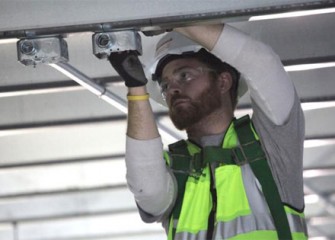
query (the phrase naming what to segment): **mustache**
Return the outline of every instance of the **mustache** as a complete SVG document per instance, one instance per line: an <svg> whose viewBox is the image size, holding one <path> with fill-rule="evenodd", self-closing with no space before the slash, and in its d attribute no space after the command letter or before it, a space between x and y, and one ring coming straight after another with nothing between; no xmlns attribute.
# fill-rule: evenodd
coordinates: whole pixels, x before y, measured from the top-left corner
<svg viewBox="0 0 335 240"><path fill-rule="evenodd" d="M190 98L186 96L177 94L178 95L173 95L170 100L170 104L173 105L176 100L180 100L180 99L184 100L182 99L186 100L190 100Z"/></svg>
<svg viewBox="0 0 335 240"><path fill-rule="evenodd" d="M179 94L176 94L172 96L170 100L171 102L171 103L177 100L182 99L188 100L191 99L187 96Z"/></svg>

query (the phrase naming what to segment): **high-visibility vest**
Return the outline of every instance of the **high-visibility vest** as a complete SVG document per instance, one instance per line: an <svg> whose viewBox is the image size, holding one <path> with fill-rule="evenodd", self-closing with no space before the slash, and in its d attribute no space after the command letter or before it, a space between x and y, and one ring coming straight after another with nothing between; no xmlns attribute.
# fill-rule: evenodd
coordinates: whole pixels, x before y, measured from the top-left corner
<svg viewBox="0 0 335 240"><path fill-rule="evenodd" d="M237 239L246 240L255 239L260 240L285 239L307 239L307 230L303 212L294 209L282 203L279 193L257 135L248 116L238 119L234 119L226 133L221 147L210 146L202 148L188 141L180 141L169 146L169 151L164 154L167 163L172 169L178 184L178 192L176 201L169 220L168 240L178 240L227 239ZM213 166L215 166L213 174Z"/></svg>

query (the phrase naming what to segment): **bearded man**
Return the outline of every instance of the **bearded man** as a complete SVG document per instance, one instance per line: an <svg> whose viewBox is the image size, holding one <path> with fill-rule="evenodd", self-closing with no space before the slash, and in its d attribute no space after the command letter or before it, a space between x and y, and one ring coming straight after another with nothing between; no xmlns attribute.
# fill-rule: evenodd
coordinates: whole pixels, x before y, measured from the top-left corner
<svg viewBox="0 0 335 240"><path fill-rule="evenodd" d="M124 80L128 90L128 106L129 110L126 149L127 182L134 195L142 219L146 222L162 221L169 239L268 239L307 239L307 231L303 213L304 203L302 169L304 132L304 118L300 103L292 82L282 66L280 59L268 46L227 25L204 25L178 28L164 36L157 44L155 58L146 70L150 78L148 82L135 52L111 54L109 60ZM176 128L187 131L188 139L169 145L169 150L164 152L162 143L150 104L148 91L153 99L167 106L169 110L169 115ZM237 120L233 115L238 100L249 88L253 114L251 120L248 115Z"/></svg>

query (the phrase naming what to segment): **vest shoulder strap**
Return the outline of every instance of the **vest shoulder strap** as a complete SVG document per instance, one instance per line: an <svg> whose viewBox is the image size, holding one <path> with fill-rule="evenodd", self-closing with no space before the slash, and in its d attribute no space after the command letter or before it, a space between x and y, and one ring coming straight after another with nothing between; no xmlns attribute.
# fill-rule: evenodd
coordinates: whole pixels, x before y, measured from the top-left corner
<svg viewBox="0 0 335 240"><path fill-rule="evenodd" d="M177 181L177 196L176 201L171 214L174 219L179 219L180 214L184 195L186 182L189 175L186 170L190 168L189 167L191 161L191 157L188 151L187 144L186 140L181 140L177 142L169 145L170 162L170 166L174 173L174 175ZM173 227L173 231L172 235L175 236L176 227Z"/></svg>
<svg viewBox="0 0 335 240"><path fill-rule="evenodd" d="M238 120L235 120L234 123L235 128L242 151L243 155L245 159L255 159L252 161L248 161L251 168L255 176L258 180L262 187L263 193L270 210L272 216L274 220L274 224L276 228L279 239L286 239L290 240L292 237L286 213L276 184L262 148L258 140L256 139L252 129L251 121L248 115ZM257 142L259 144L254 144Z"/></svg>
<svg viewBox="0 0 335 240"><path fill-rule="evenodd" d="M184 148L187 147L187 144L185 140L180 140L176 142L169 145L168 148L169 146L169 151L171 152L175 152L184 151Z"/></svg>

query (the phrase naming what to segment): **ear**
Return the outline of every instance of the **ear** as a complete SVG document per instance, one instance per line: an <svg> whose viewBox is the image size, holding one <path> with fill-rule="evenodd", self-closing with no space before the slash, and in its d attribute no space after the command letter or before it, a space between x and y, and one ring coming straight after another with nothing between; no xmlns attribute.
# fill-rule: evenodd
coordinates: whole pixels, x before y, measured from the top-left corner
<svg viewBox="0 0 335 240"><path fill-rule="evenodd" d="M218 75L218 80L219 86L221 90L221 93L225 93L229 92L229 91L232 86L232 81L233 81L232 77L230 73L225 71Z"/></svg>

